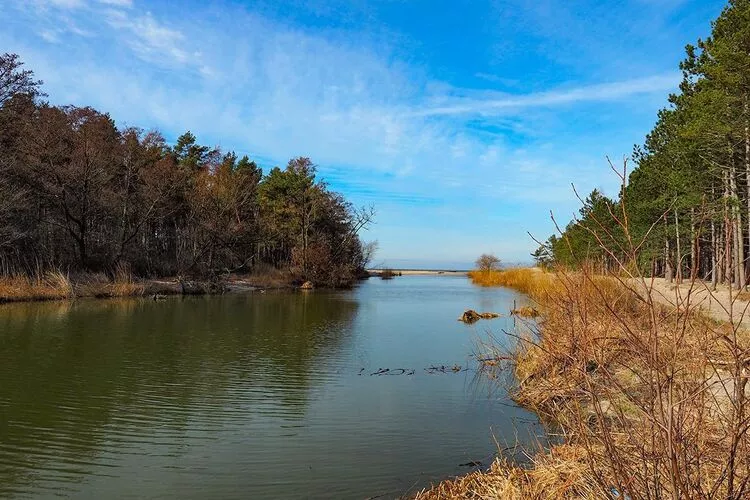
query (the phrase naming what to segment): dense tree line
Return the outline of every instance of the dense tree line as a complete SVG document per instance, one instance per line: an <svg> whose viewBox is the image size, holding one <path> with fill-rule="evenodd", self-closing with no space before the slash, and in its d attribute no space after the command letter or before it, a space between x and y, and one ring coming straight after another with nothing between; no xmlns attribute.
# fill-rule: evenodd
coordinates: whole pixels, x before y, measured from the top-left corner
<svg viewBox="0 0 750 500"><path fill-rule="evenodd" d="M573 268L587 263L605 270L615 267L616 260L632 262L655 275L681 279L693 277L745 287L750 277L750 0L731 0L713 25L711 37L686 47L686 57L680 66L683 74L679 92L669 96L669 105L659 112L657 122L643 144L636 147L633 156L635 167L625 181L617 200L610 200L595 190L585 201L578 217L539 248L533 255L540 264L556 263Z"/></svg>
<svg viewBox="0 0 750 500"><path fill-rule="evenodd" d="M363 244L357 234L372 222L373 209L358 209L316 177L316 166L307 158L293 158L284 169L276 167L266 174L250 158L199 144L190 131L184 134L171 146L159 132L132 128L118 128L110 116L89 107L53 106L44 101L41 85L14 54L0 55L0 274L29 273L52 269L111 272L124 265L140 276L196 275L215 276L233 271L246 272L271 267L290 270L295 278L335 286L349 284L364 268L375 246Z"/></svg>

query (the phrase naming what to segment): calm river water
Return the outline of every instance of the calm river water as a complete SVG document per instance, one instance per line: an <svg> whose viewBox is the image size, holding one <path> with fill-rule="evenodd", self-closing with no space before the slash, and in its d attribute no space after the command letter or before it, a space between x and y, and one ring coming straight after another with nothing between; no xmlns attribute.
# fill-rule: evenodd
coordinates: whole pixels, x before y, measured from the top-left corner
<svg viewBox="0 0 750 500"><path fill-rule="evenodd" d="M351 291L262 293L167 299L0 305L0 497L153 498L340 498L395 497L449 476L471 470L461 463L488 460L497 449L492 436L503 446L542 432L534 415L512 405L504 392L471 371L430 373L429 366L468 366L476 338L512 326L506 317L467 326L455 320L465 308L506 313L519 296L510 290L474 288L464 276L407 276L388 281L372 279ZM382 368L415 370L413 375L370 375Z"/></svg>

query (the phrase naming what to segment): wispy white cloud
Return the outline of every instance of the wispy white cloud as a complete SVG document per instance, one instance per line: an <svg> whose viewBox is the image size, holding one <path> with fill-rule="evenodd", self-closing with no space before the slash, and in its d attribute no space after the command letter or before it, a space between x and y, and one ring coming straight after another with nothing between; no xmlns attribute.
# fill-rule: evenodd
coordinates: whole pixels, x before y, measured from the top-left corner
<svg viewBox="0 0 750 500"><path fill-rule="evenodd" d="M282 158L296 154L308 154L327 164L379 170L403 176L416 172L443 178L443 173L465 168L508 168L512 151L502 134L486 134L465 128L472 115L487 116L505 115L515 120L502 125L516 132L534 129L521 111L587 102L620 100L647 93L662 93L674 87L680 76L671 73L599 84L570 85L563 88L529 94L467 91L436 82L391 58L344 40L332 41L240 12L232 13L234 30L223 32L194 29L189 41L182 31L190 25L170 26L148 11L107 9L102 12L118 44L128 46L139 59L155 65L192 65L204 76L177 90L155 82L147 66L141 74L123 73L114 68L93 64L69 66L74 74L87 74L85 81L73 77L68 85L60 75L56 78L64 89L71 86L70 97L97 98L104 108L137 123L139 116L169 130L205 128L205 133L245 147L265 157ZM51 32L46 39L59 39L59 35ZM205 55L189 47L204 47ZM202 61L211 60L213 68ZM124 0L110 0L124 5Z"/></svg>
<svg viewBox="0 0 750 500"><path fill-rule="evenodd" d="M550 162L525 158L525 153L509 145L503 134L483 135L465 126L470 115L507 115L514 121L503 125L517 131L534 129L519 112L528 108L620 99L646 92L660 92L674 85L674 74L596 85L585 85L521 96L459 89L434 81L392 59L346 42L334 42L245 14L242 19L243 33L193 31L192 42L206 48L206 55L191 55L181 28L164 25L150 12L107 10L107 20L120 43L130 47L136 56L152 65L198 63L204 57L217 67L206 71L212 78L196 78L178 89L154 79L148 65L139 74L90 62L74 62L57 67L54 76L41 75L59 88L64 100L85 104L96 98L96 105L131 124L157 126L175 134L187 129L222 142L223 146L279 161L298 154L309 155L330 171L378 172L394 176L378 185L387 203L434 196L435 187L457 193L476 186L476 179L483 179L478 195L491 199L559 200L571 196L566 179L527 166L545 164L544 170L562 170Z"/></svg>
<svg viewBox="0 0 750 500"><path fill-rule="evenodd" d="M147 62L169 67L182 66L192 67L205 76L213 76L213 70L200 58L200 52L190 48L195 46L186 38L180 29L159 20L149 11L136 9L133 0L32 0L28 2L13 0L18 11L24 14L31 20L38 35L48 43L60 43L64 37L69 35L88 37L97 36L102 44L111 46L111 39L118 45L128 46L136 56Z"/></svg>
<svg viewBox="0 0 750 500"><path fill-rule="evenodd" d="M126 11L113 9L106 12L106 18L109 25L114 28L122 31L121 39L126 43L142 58L151 62L162 62L185 64L198 55L185 50L185 36L178 30L157 21L149 11L144 14L132 14Z"/></svg>
<svg viewBox="0 0 750 500"><path fill-rule="evenodd" d="M447 208L443 217L454 222L484 216L500 203L544 206L571 207L570 180L576 180L583 190L598 186L598 159L608 153L621 154L625 151L606 151L614 142L604 142L596 130L576 137L576 143L559 140L547 149L536 136L552 121L545 113L593 102L603 106L652 94L661 95L675 86L680 76L669 73L602 83L576 82L539 92L523 94L456 88L395 57L388 46L367 46L350 37L315 34L239 10L216 16L211 25L189 15L166 18L125 0L100 0L96 3L71 0L46 0L62 3L53 8L70 13L73 28L39 33L48 40L67 43L41 49L30 44L17 49L47 84L47 91L56 102L92 105L111 113L121 123L161 128L171 138L189 128L205 141L278 162L296 155L308 155L321 165L321 172L348 189L357 200L378 202L384 226L399 221L407 207L423 219L427 216L414 207ZM93 57L72 59L68 52L78 44L91 49ZM495 78L476 75L491 83L504 83ZM550 132L563 135L565 124ZM1 34L0 42L13 41ZM83 33L97 40L82 39Z"/></svg>
<svg viewBox="0 0 750 500"><path fill-rule="evenodd" d="M133 6L133 0L98 0L99 3L116 7L129 8Z"/></svg>
<svg viewBox="0 0 750 500"><path fill-rule="evenodd" d="M59 43L63 37L69 34L87 37L91 35L90 31L82 27L82 23L77 18L78 13L86 8L88 4L85 0L8 0L8 5L0 5L0 11L5 7L15 9L12 20L17 23L23 22L22 17L30 22L28 28L48 43Z"/></svg>
<svg viewBox="0 0 750 500"><path fill-rule="evenodd" d="M29 3L34 5L37 7L51 7L63 9L78 9L97 4L102 4L117 7L128 8L133 6L133 0L11 0L20 3Z"/></svg>
<svg viewBox="0 0 750 500"><path fill-rule="evenodd" d="M87 3L83 0L32 0L31 4L32 3L43 6L45 5L59 8L68 9L73 9L82 7Z"/></svg>
<svg viewBox="0 0 750 500"><path fill-rule="evenodd" d="M50 43L60 43L60 32L58 31L47 29L39 29L39 35L46 41Z"/></svg>
<svg viewBox="0 0 750 500"><path fill-rule="evenodd" d="M586 85L523 95L506 94L495 97L488 97L483 99L465 98L449 99L450 103L438 106L424 108L414 111L415 115L424 116L454 115L471 114L488 115L505 112L510 109L517 110L534 107L544 107L584 102L605 101L613 101L642 94L657 93L664 93L675 88L681 76L677 71L663 74L591 85Z"/></svg>

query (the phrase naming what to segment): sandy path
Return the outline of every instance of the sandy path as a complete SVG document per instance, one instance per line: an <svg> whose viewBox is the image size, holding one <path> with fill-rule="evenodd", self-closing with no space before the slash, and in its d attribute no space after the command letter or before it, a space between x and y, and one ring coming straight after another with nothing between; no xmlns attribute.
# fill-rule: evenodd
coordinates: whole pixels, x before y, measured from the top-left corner
<svg viewBox="0 0 750 500"><path fill-rule="evenodd" d="M744 299L750 298L746 292L742 294L743 300L737 297L738 292L724 285L717 286L716 290L712 291L709 283L697 280L692 286L688 279L678 286L675 282L669 283L663 278L655 278L652 283L650 279L646 279L647 286L651 286L654 299L660 303L674 307L681 305L683 309L687 306L700 308L702 313L719 321L729 322L732 317L735 324L740 323L742 327L750 329L750 302Z"/></svg>

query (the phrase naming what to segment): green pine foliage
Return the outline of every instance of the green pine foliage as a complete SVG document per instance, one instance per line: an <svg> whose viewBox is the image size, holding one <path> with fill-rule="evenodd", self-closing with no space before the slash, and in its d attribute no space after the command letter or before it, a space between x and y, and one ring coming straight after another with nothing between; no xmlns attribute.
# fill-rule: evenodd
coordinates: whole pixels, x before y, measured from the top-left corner
<svg viewBox="0 0 750 500"><path fill-rule="evenodd" d="M686 57L680 65L683 77L678 93L669 96L667 106L658 113L656 124L642 145L636 146L632 158L634 167L627 177L617 200L610 200L595 191L585 200L579 216L539 248L533 255L539 264L572 267L592 265L605 271L614 269L617 260L638 266L659 276L676 277L693 276L716 282L732 283L739 287L747 285L750 251L750 0L731 0L713 25L711 37L686 47Z"/></svg>

